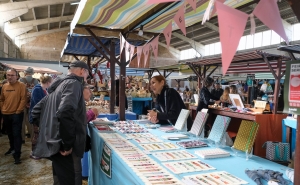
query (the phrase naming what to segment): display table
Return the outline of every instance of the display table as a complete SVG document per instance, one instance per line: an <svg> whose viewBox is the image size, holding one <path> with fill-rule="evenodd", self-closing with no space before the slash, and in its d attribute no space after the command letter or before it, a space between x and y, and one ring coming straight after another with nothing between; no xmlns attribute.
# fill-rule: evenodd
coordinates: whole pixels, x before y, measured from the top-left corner
<svg viewBox="0 0 300 185"><path fill-rule="evenodd" d="M293 151L294 152L296 144L296 136L297 124L297 120L295 119L283 119L282 122L282 142L287 142L291 144L291 155Z"/></svg>
<svg viewBox="0 0 300 185"><path fill-rule="evenodd" d="M102 153L104 141L97 129L93 125L89 125L89 130L91 135L92 141L92 146L91 153L89 161L90 170L89 171L89 185L125 185L138 184L136 185L144 184L141 180L125 162L112 150L112 178L108 178L100 169L100 161ZM226 171L248 182L253 185L256 184L243 172L247 169L270 169L281 172L285 174L286 167L272 162L254 155L250 160L246 161L245 157L240 157L230 156L230 157L214 159L206 159L206 160L199 158L202 161L216 168L216 170L197 172L186 173L178 175L174 174L180 181L183 176L204 173L219 171ZM159 129L149 130L149 132L160 138L160 136L168 134L162 132ZM185 150L192 154L194 154L196 150L201 150L206 149L211 147L204 147L206 148L191 149L187 149L180 148L180 150ZM132 140L127 140L135 145L142 149L136 141ZM147 155L158 163L162 163L160 161L151 155ZM229 147L223 148L223 149L231 153L231 149ZM176 143L176 141L167 141L169 142ZM262 184L267 184L264 180ZM287 178L284 174L284 179ZM122 136L126 135L120 134Z"/></svg>
<svg viewBox="0 0 300 185"><path fill-rule="evenodd" d="M143 113L143 108L147 106L149 107L149 111L152 107L152 99L151 97L147 97L143 98L133 97L132 100L133 105L132 105L133 110L132 111L137 114L140 115L144 114ZM110 98L111 97L104 97L104 100L108 100L109 102Z"/></svg>
<svg viewBox="0 0 300 185"><path fill-rule="evenodd" d="M119 118L119 114L115 113L115 114L104 113L100 113L97 117L98 118L102 118L106 117L110 120L117 120ZM137 118L137 114L133 112L127 111L125 113L125 119L130 120L136 120Z"/></svg>

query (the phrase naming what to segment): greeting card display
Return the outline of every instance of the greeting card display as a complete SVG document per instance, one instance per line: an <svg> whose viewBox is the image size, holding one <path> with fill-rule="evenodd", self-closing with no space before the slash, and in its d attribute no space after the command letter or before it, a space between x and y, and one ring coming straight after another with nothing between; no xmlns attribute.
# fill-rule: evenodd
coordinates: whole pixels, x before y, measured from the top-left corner
<svg viewBox="0 0 300 185"><path fill-rule="evenodd" d="M177 151L160 152L158 152L152 153L152 156L156 157L158 160L163 161L168 161L181 160L197 158L197 157L191 154L186 151L182 150L175 150Z"/></svg>
<svg viewBox="0 0 300 185"><path fill-rule="evenodd" d="M205 124L208 116L208 113L204 112L198 112L193 124L190 132L195 135L198 136L200 135L203 130Z"/></svg>
<svg viewBox="0 0 300 185"><path fill-rule="evenodd" d="M238 150L251 152L258 130L259 126L258 123L251 121L242 120L242 122L239 128L234 144L234 148Z"/></svg>
<svg viewBox="0 0 300 185"><path fill-rule="evenodd" d="M187 184L210 184L229 185L227 184L234 185L247 184L249 183L245 181L225 171L219 171L221 172L216 172L201 174L186 176L184 176L182 181L186 183Z"/></svg>
<svg viewBox="0 0 300 185"><path fill-rule="evenodd" d="M221 142L221 141L223 138L228 126L231 119L231 118L223 116L217 115L217 116L214 123L211 131L208 138L209 139L217 143Z"/></svg>
<svg viewBox="0 0 300 185"><path fill-rule="evenodd" d="M174 127L176 128L174 129L181 130L185 129L186 131L187 123L187 119L190 113L189 110L183 109L182 109L176 122Z"/></svg>
<svg viewBox="0 0 300 185"><path fill-rule="evenodd" d="M149 133L132 133L130 134L126 134L127 138L132 139L138 138L142 138L155 137L153 134Z"/></svg>
<svg viewBox="0 0 300 185"><path fill-rule="evenodd" d="M165 166L171 171L176 174L191 172L201 171L210 170L214 170L215 168L199 160L185 160L185 161L167 162L162 164Z"/></svg>
<svg viewBox="0 0 300 185"><path fill-rule="evenodd" d="M209 146L205 143L200 141L195 140L193 141L187 141L177 142L176 144L180 146L188 149L189 148L196 148L205 147Z"/></svg>
<svg viewBox="0 0 300 185"><path fill-rule="evenodd" d="M218 148L214 148L214 149L201 150L195 151L195 155L196 154L202 158L205 159L214 158L229 157L230 155L230 153Z"/></svg>
<svg viewBox="0 0 300 185"><path fill-rule="evenodd" d="M156 137L147 137L145 138L135 138L134 140L139 143L158 143L163 141L161 140Z"/></svg>
<svg viewBox="0 0 300 185"><path fill-rule="evenodd" d="M167 150L178 149L179 147L171 143L154 143L152 144L143 144L139 145L145 150L150 151Z"/></svg>

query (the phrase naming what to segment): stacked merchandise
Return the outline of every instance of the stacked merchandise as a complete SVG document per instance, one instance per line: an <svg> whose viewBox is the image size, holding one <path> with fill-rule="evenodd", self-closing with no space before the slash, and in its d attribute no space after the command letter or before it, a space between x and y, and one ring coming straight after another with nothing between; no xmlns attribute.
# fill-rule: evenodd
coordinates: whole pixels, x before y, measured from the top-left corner
<svg viewBox="0 0 300 185"><path fill-rule="evenodd" d="M223 139L223 138L228 126L231 119L231 118L224 116L217 115L217 116L214 123L210 133L208 139L214 141L216 143L220 143Z"/></svg>
<svg viewBox="0 0 300 185"><path fill-rule="evenodd" d="M216 149L199 150L194 153L196 154L202 158L205 159L215 158L228 157L230 156L230 153L218 148L214 148Z"/></svg>
<svg viewBox="0 0 300 185"><path fill-rule="evenodd" d="M190 132L195 135L199 137L202 132L208 116L208 113L204 112L198 112L193 124Z"/></svg>

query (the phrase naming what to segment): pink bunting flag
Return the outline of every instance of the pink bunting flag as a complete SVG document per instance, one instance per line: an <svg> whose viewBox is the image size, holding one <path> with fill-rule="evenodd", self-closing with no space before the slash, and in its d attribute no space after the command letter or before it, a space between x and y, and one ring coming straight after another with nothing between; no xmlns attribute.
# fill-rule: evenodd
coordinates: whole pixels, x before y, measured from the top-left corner
<svg viewBox="0 0 300 185"><path fill-rule="evenodd" d="M145 44L143 48L144 58L144 68L145 68L147 63L149 54L150 44Z"/></svg>
<svg viewBox="0 0 300 185"><path fill-rule="evenodd" d="M153 53L155 57L157 63L158 50L158 46L159 36L157 36L150 42L151 48L152 46Z"/></svg>
<svg viewBox="0 0 300 185"><path fill-rule="evenodd" d="M169 48L171 38L172 34L172 21L170 21L170 22L167 26L163 31L164 36L165 36L167 47Z"/></svg>
<svg viewBox="0 0 300 185"><path fill-rule="evenodd" d="M193 9L195 12L196 10L197 6L196 8L197 0L186 0L190 5Z"/></svg>
<svg viewBox="0 0 300 185"><path fill-rule="evenodd" d="M181 0L148 0L147 3L148 4L156 4L170 2L174 2L179 1Z"/></svg>
<svg viewBox="0 0 300 185"><path fill-rule="evenodd" d="M134 45L130 45L130 61L131 61L135 50L135 46Z"/></svg>
<svg viewBox="0 0 300 185"><path fill-rule="evenodd" d="M143 46L137 46L137 57L138 67L140 67L140 61L143 50Z"/></svg>
<svg viewBox="0 0 300 185"><path fill-rule="evenodd" d="M184 14L185 10L185 5L183 4L179 9L176 14L174 18L174 20L178 26L184 34L185 35L186 35L186 31L185 20Z"/></svg>
<svg viewBox="0 0 300 185"><path fill-rule="evenodd" d="M245 13L225 5L223 3L219 2L215 2L215 5L218 13L218 17L220 36L220 40L222 48L222 63L223 75L225 75L236 52L240 39L242 36L249 16Z"/></svg>
<svg viewBox="0 0 300 185"><path fill-rule="evenodd" d="M120 55L122 53L123 49L125 43L124 42L125 40L122 34L120 37Z"/></svg>
<svg viewBox="0 0 300 185"><path fill-rule="evenodd" d="M210 19L216 12L216 6L214 5L213 9L210 15ZM224 3L226 1L224 0L216 0L222 3Z"/></svg>
<svg viewBox="0 0 300 185"><path fill-rule="evenodd" d="M288 43L289 41L286 35L282 22L280 15L279 10L277 3L277 0L260 0L253 12L254 15L259 19L267 26L271 29L273 30L279 35Z"/></svg>
<svg viewBox="0 0 300 185"><path fill-rule="evenodd" d="M125 50L126 60L127 62L130 58L130 56L131 44L125 40Z"/></svg>

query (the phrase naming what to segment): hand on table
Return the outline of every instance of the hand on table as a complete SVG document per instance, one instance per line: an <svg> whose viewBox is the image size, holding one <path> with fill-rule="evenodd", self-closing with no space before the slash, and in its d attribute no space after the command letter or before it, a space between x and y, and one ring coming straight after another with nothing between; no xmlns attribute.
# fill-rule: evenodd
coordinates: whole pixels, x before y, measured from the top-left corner
<svg viewBox="0 0 300 185"><path fill-rule="evenodd" d="M148 115L150 117L155 117L153 116L157 117L157 112L152 110L147 110L148 112L147 116Z"/></svg>
<svg viewBox="0 0 300 185"><path fill-rule="evenodd" d="M93 119L96 119L97 118L99 114L98 109L94 108L91 108L91 109L95 116Z"/></svg>
<svg viewBox="0 0 300 185"><path fill-rule="evenodd" d="M60 154L64 156L66 156L72 153L72 148L68 151L60 151Z"/></svg>

